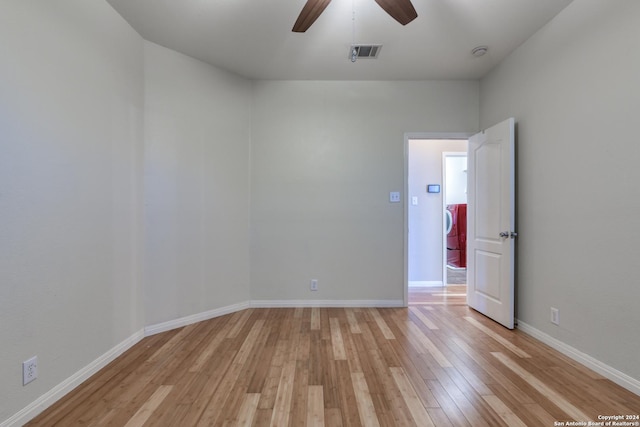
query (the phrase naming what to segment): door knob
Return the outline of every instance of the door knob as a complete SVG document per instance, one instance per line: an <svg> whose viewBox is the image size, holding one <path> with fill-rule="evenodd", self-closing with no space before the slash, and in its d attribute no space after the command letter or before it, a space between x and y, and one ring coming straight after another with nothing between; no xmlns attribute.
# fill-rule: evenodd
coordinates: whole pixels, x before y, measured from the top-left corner
<svg viewBox="0 0 640 427"><path fill-rule="evenodd" d="M500 232L499 235L500 237L505 238L509 238L509 237L513 239L517 237L519 233L515 232L510 232L506 231L504 232Z"/></svg>

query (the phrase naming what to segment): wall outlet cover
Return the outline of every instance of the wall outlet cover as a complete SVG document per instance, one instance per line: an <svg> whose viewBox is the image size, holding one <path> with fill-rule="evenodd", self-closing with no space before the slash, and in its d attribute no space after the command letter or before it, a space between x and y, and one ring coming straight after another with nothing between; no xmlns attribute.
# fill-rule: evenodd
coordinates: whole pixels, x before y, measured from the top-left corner
<svg viewBox="0 0 640 427"><path fill-rule="evenodd" d="M36 379L38 375L38 363L37 356L35 356L23 362L23 385L26 385Z"/></svg>

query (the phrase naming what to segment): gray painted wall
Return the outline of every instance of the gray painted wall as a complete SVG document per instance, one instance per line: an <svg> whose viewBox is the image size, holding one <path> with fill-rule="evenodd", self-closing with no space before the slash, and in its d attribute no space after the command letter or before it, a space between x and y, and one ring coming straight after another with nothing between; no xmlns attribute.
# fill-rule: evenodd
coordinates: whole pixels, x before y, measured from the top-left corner
<svg viewBox="0 0 640 427"><path fill-rule="evenodd" d="M150 42L145 42L145 256L146 284L145 288L146 324L153 325L249 300L249 179L251 123L251 82Z"/></svg>
<svg viewBox="0 0 640 427"><path fill-rule="evenodd" d="M142 328L144 315L141 286L143 105L143 40L106 2L85 2L61 0L55 2L41 1L0 1L0 252L0 421L3 421ZM39 356L39 377L27 386L22 387L21 362L35 355Z"/></svg>
<svg viewBox="0 0 640 427"><path fill-rule="evenodd" d="M253 300L337 300L402 301L404 293L403 227L405 194L401 203L389 204L389 191L404 191L404 133L414 131L449 132L472 132L477 128L478 82L464 81L403 82L342 82L260 81L255 83L252 125L251 240L251 294ZM319 279L319 292L309 292L310 279Z"/></svg>
<svg viewBox="0 0 640 427"><path fill-rule="evenodd" d="M517 317L528 324L635 378L640 378L640 340L638 335L640 290L637 277L640 201L638 194L640 147L637 134L640 105L640 51L636 48L640 35L640 2L632 0L580 0L572 3L557 17L524 44L481 82L481 124L485 128L511 115L517 119L518 209ZM560 327L549 323L551 306L560 309Z"/></svg>

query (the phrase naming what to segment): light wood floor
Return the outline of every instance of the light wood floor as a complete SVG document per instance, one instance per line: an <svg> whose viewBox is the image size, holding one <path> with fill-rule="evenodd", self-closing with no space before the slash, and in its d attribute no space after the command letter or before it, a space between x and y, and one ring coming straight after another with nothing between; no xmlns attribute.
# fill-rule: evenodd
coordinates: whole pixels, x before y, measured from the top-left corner
<svg viewBox="0 0 640 427"><path fill-rule="evenodd" d="M411 297L416 304L407 309L340 308L250 309L146 338L34 420L28 425L51 426L302 426L554 426L554 422L596 420L599 415L640 415L640 397L623 389L518 331L508 331L466 307L459 288L425 290Z"/></svg>

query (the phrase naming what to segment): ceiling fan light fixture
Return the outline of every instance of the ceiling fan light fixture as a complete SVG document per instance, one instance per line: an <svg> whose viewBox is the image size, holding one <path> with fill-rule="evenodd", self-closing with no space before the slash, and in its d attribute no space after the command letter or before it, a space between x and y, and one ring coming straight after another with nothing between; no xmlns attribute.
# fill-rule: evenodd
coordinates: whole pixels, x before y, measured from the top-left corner
<svg viewBox="0 0 640 427"><path fill-rule="evenodd" d="M488 50L488 47L486 46L478 46L473 49L472 48L471 54L475 57L480 57L486 54Z"/></svg>

